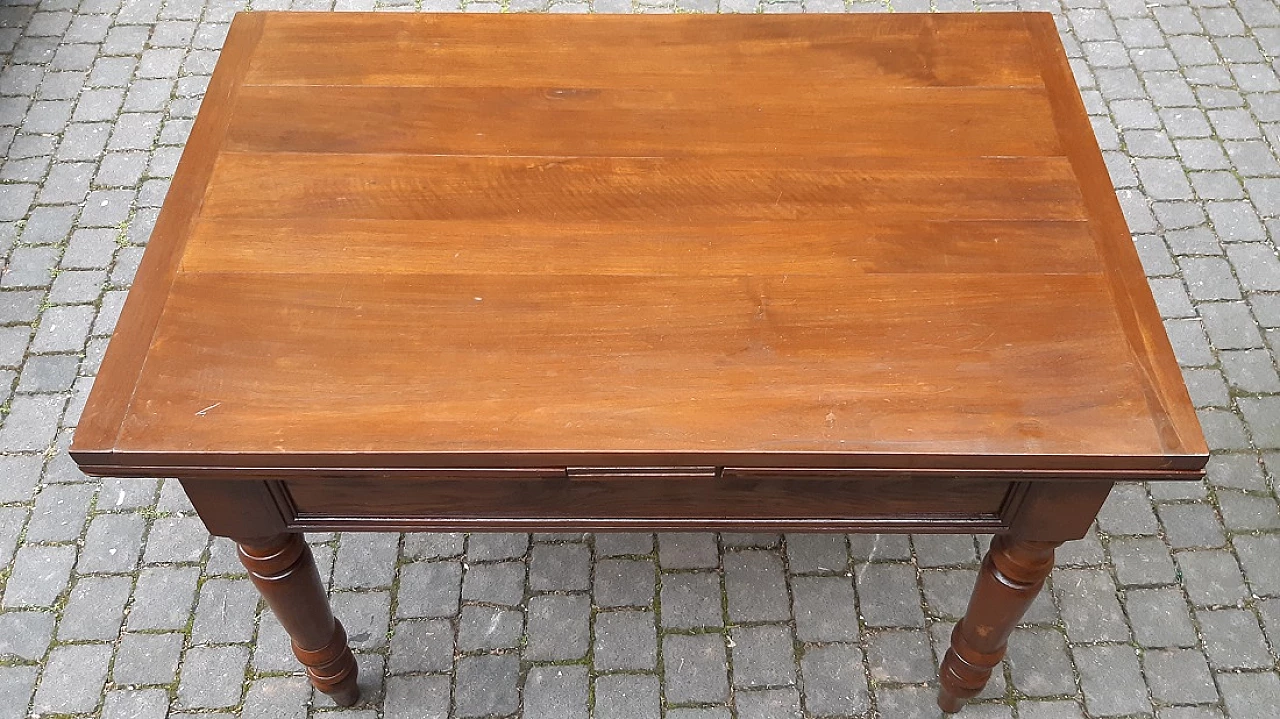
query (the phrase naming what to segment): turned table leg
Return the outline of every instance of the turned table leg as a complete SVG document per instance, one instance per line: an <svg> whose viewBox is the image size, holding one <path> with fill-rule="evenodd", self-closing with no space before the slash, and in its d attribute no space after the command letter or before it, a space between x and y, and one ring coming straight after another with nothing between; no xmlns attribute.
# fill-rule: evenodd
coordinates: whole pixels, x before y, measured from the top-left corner
<svg viewBox="0 0 1280 719"><path fill-rule="evenodd" d="M299 533L287 533L263 540L246 540L238 542L240 560L249 572L251 579L291 638L293 651L304 666L313 685L341 706L350 706L358 702L357 666L342 625L333 616L311 552Z"/></svg>
<svg viewBox="0 0 1280 719"><path fill-rule="evenodd" d="M987 683L994 667L1004 658L1008 638L1019 620L1037 596L1053 564L1054 550L1061 542L1021 540L1004 534L994 537L989 551L984 559L965 617L957 624L952 634L952 643L941 664L938 704L944 712L958 712L967 700L977 695Z"/></svg>

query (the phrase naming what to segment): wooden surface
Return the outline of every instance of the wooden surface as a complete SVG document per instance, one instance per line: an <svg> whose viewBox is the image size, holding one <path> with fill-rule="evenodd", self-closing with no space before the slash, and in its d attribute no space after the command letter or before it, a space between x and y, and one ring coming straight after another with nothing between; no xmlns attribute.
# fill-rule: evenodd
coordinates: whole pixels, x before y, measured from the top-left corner
<svg viewBox="0 0 1280 719"><path fill-rule="evenodd" d="M699 17L380 15L256 13L238 15L75 438L72 455L95 474L165 473L175 468L708 466L1053 471L1063 477L1121 470L1157 480L1199 472L1207 451L1049 14Z"/></svg>

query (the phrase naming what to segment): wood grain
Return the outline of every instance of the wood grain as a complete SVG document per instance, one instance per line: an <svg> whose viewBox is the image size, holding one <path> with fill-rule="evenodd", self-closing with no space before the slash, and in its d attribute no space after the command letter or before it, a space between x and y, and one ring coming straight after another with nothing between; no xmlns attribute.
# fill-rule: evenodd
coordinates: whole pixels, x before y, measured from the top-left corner
<svg viewBox="0 0 1280 719"><path fill-rule="evenodd" d="M570 88L699 88L725 96L746 91L800 98L825 92L832 83L872 87L989 86L1042 86L1028 29L1017 15L977 17L973 14L804 18L792 15L762 17L677 15L636 20L610 15L563 17L519 13L479 23L460 15L366 16L336 32L333 18L321 13L269 14L263 47L255 55L246 83L268 85L352 85ZM750 89L730 78L749 76Z"/></svg>
<svg viewBox="0 0 1280 719"><path fill-rule="evenodd" d="M255 13L237 22L136 288L73 445L73 455L92 470L110 473L286 468L297 473L340 467L562 469L566 466L655 466L1060 472L1086 482L1107 475L1184 478L1204 465L1204 442L1048 16L906 15L871 17L464 17Z"/></svg>
<svg viewBox="0 0 1280 719"><path fill-rule="evenodd" d="M798 103L794 93L740 97L691 89L560 89L495 87L275 86L243 88L226 145L227 150L251 152L450 154L529 156L616 156L776 155L779 150L805 156L893 155L904 151L935 156L1053 156L1061 153L1046 92L1039 88L971 87L869 88L858 85L835 85ZM1027 132L1009 133L1009 126L1023 126ZM949 109L945 115L932 111L941 105Z"/></svg>

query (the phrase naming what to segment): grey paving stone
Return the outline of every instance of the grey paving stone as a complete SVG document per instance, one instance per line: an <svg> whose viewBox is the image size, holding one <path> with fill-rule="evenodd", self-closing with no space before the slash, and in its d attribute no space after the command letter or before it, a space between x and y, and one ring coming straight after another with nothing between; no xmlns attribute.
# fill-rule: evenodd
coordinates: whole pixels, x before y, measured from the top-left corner
<svg viewBox="0 0 1280 719"><path fill-rule="evenodd" d="M34 320L39 313L41 302L45 294L41 291L29 290L31 291L12 291L0 292L0 323L8 324L21 323L28 323Z"/></svg>
<svg viewBox="0 0 1280 719"><path fill-rule="evenodd" d="M565 544L536 544L531 551L529 567L529 584L534 591L562 591L585 590L590 589L590 548L583 544L569 543Z"/></svg>
<svg viewBox="0 0 1280 719"><path fill-rule="evenodd" d="M653 534L638 533L606 532L594 534L594 548L597 556L606 557L630 555L647 555L653 552L654 544Z"/></svg>
<svg viewBox="0 0 1280 719"><path fill-rule="evenodd" d="M247 648L240 646L217 646L213 647L193 647L185 653L177 693L177 705L184 708L217 708L234 706L240 702L246 666L249 656Z"/></svg>
<svg viewBox="0 0 1280 719"><path fill-rule="evenodd" d="M459 650L468 651L513 648L517 646L523 632L523 613L516 610L474 605L463 607L459 618L457 645Z"/></svg>
<svg viewBox="0 0 1280 719"><path fill-rule="evenodd" d="M486 533L468 535L467 542L467 558L472 561L481 561L519 558L525 555L529 546L529 535L521 533Z"/></svg>
<svg viewBox="0 0 1280 719"><path fill-rule="evenodd" d="M376 651L386 646L389 628L391 599L388 591L350 591L332 593L331 602L334 614L341 619L348 635L352 648L357 651Z"/></svg>
<svg viewBox="0 0 1280 719"><path fill-rule="evenodd" d="M31 519L27 526L25 539L27 543L48 542L64 542L76 539L83 530L90 505L96 492L96 487L89 485L48 485L37 496Z"/></svg>
<svg viewBox="0 0 1280 719"><path fill-rule="evenodd" d="M1193 604L1200 606L1234 604L1245 596L1246 591L1239 567L1234 557L1228 552L1215 550L1181 552L1175 555L1175 559L1183 578L1186 591Z"/></svg>
<svg viewBox="0 0 1280 719"><path fill-rule="evenodd" d="M1259 398L1241 397L1238 402L1255 442L1259 447L1272 449L1280 447L1280 414L1280 397L1263 397Z"/></svg>
<svg viewBox="0 0 1280 719"><path fill-rule="evenodd" d="M594 601L597 606L604 607L647 606L652 605L655 593L656 569L653 561L622 559L606 559L597 562L594 569Z"/></svg>
<svg viewBox="0 0 1280 719"><path fill-rule="evenodd" d="M792 573L828 573L833 572L844 573L849 570L849 555L845 535L831 534L790 534L786 535L788 565Z"/></svg>
<svg viewBox="0 0 1280 719"><path fill-rule="evenodd" d="M658 677L652 675L620 674L598 676L594 680L594 719L659 719L661 702Z"/></svg>
<svg viewBox="0 0 1280 719"><path fill-rule="evenodd" d="M862 662L862 652L857 646L833 644L806 648L801 659L801 672L805 689L804 696L805 708L809 714L816 716L841 716L860 713L869 708L869 695L866 675Z"/></svg>
<svg viewBox="0 0 1280 719"><path fill-rule="evenodd" d="M20 719L26 715L37 680L37 666L14 666L0 665L0 719Z"/></svg>
<svg viewBox="0 0 1280 719"><path fill-rule="evenodd" d="M58 418L67 403L65 397L60 395L37 395L35 396L18 396L12 400L7 418L0 432L0 449L7 451L20 451L45 450L51 445L56 435Z"/></svg>
<svg viewBox="0 0 1280 719"><path fill-rule="evenodd" d="M790 615L784 568L780 555L775 551L749 550L727 554L723 557L726 596L730 621L739 622L772 621L786 620Z"/></svg>
<svg viewBox="0 0 1280 719"><path fill-rule="evenodd" d="M421 617L445 617L458 613L462 574L461 564L455 561L417 562L403 565L400 569L401 573L396 614L398 618Z"/></svg>
<svg viewBox="0 0 1280 719"><path fill-rule="evenodd" d="M734 671L733 682L736 687L759 687L789 685L795 682L795 659L794 638L790 627L784 624L734 627L730 632L730 652Z"/></svg>
<svg viewBox="0 0 1280 719"><path fill-rule="evenodd" d="M1111 539L1109 546L1118 581L1123 586L1171 584L1176 581L1177 573L1168 548L1158 537L1137 537Z"/></svg>
<svg viewBox="0 0 1280 719"><path fill-rule="evenodd" d="M719 564L719 553L714 533L659 533L657 537L659 550L659 564L664 569L684 569L717 568Z"/></svg>
<svg viewBox="0 0 1280 719"><path fill-rule="evenodd" d="M854 590L851 578L844 576L827 577L795 577L792 581L794 615L797 638L807 642L858 641L859 629ZM733 606L731 602L729 615L733 616Z"/></svg>
<svg viewBox="0 0 1280 719"><path fill-rule="evenodd" d="M125 633L116 645L116 655L112 666L111 679L116 685L159 685L172 683L176 677L185 637L178 633L149 634Z"/></svg>
<svg viewBox="0 0 1280 719"><path fill-rule="evenodd" d="M663 639L662 651L665 674L665 699L671 703L723 703L729 700L730 694L724 637L718 633L688 635L668 634Z"/></svg>
<svg viewBox="0 0 1280 719"><path fill-rule="evenodd" d="M1175 159L1139 158L1134 161L1135 168L1149 197L1160 200L1184 200L1193 198L1192 188L1181 165ZM1122 127L1143 128L1153 128L1158 126L1159 120L1154 111L1145 100L1121 100L1112 104L1113 111L1117 111L1117 119Z"/></svg>
<svg viewBox="0 0 1280 719"><path fill-rule="evenodd" d="M209 541L208 532L198 517L160 517L153 521L143 559L148 563L190 563L199 561Z"/></svg>
<svg viewBox="0 0 1280 719"><path fill-rule="evenodd" d="M62 641L112 640L118 636L123 620L124 609L132 589L131 577L117 576L113 577L82 577L77 580L72 590L58 626L58 638Z"/></svg>
<svg viewBox="0 0 1280 719"><path fill-rule="evenodd" d="M586 668L582 666L535 666L529 670L523 689L524 705L523 717L527 719L587 719L588 681Z"/></svg>
<svg viewBox="0 0 1280 719"><path fill-rule="evenodd" d="M1163 647L1194 646L1197 641L1197 636L1185 598L1177 588L1134 589L1126 591L1125 604L1136 640L1144 647Z"/></svg>
<svg viewBox="0 0 1280 719"><path fill-rule="evenodd" d="M1218 491L1217 497L1225 525L1231 530L1237 532L1280 529L1280 509L1272 495L1253 495L1227 490Z"/></svg>
<svg viewBox="0 0 1280 719"><path fill-rule="evenodd" d="M764 689L736 692L734 698L738 719L801 719L800 694L793 688L787 687L774 689Z"/></svg>
<svg viewBox="0 0 1280 719"><path fill-rule="evenodd" d="M1257 618L1251 611L1239 609L1197 611L1196 617L1209 661L1215 670L1246 669L1260 669L1272 667L1273 663Z"/></svg>
<svg viewBox="0 0 1280 719"><path fill-rule="evenodd" d="M0 331L0 366L16 367L22 364L31 335L30 327L2 327Z"/></svg>
<svg viewBox="0 0 1280 719"><path fill-rule="evenodd" d="M0 477L4 477L5 481L0 483L0 503L25 502L31 499L35 494L44 458L39 455L11 455L0 457Z"/></svg>
<svg viewBox="0 0 1280 719"><path fill-rule="evenodd" d="M590 639L590 599L585 595L545 595L531 598L528 603L528 617L526 623L528 640L524 653L525 659L533 661L564 661L580 659L586 655Z"/></svg>
<svg viewBox="0 0 1280 719"><path fill-rule="evenodd" d="M447 715L450 707L451 687L450 677L444 676L432 676L415 675L411 676L392 676L387 681L386 698L384 707L386 716L428 716L443 717Z"/></svg>
<svg viewBox="0 0 1280 719"><path fill-rule="evenodd" d="M1222 710L1216 707L1197 706L1195 707L1184 706L1182 707L1169 707L1159 710L1157 714L1158 719L1223 719L1223 715Z"/></svg>
<svg viewBox="0 0 1280 719"><path fill-rule="evenodd" d="M1180 704L1212 703L1218 701L1218 693L1204 655L1197 651L1189 649L1155 649L1143 652L1143 669L1154 700L1161 703Z"/></svg>
<svg viewBox="0 0 1280 719"><path fill-rule="evenodd" d="M1079 705L1075 701L1059 700L1053 701L1022 701L1018 702L1019 719L1086 719L1085 715Z"/></svg>
<svg viewBox="0 0 1280 719"><path fill-rule="evenodd" d="M1253 536L1243 535L1234 537L1232 541L1244 570L1245 577L1255 594L1266 596L1271 595L1280 595L1280 565L1275 560L1280 550L1280 536L1272 535L1263 535Z"/></svg>
<svg viewBox="0 0 1280 719"><path fill-rule="evenodd" d="M395 564L399 549L397 536L381 533L343 533L340 538L334 566L333 584L334 588L370 588L391 586L395 574Z"/></svg>
<svg viewBox="0 0 1280 719"><path fill-rule="evenodd" d="M513 654L466 656L458 660L455 672L454 707L457 717L479 717L496 714L503 715L513 713L519 706L519 657Z"/></svg>
<svg viewBox="0 0 1280 719"><path fill-rule="evenodd" d="M290 677L265 677L253 681L246 693L241 714L243 716L271 717L275 719L301 719L307 716L307 703L311 695L311 688L305 677L294 676Z"/></svg>
<svg viewBox="0 0 1280 719"><path fill-rule="evenodd" d="M1200 410L1198 414L1207 442L1216 448L1231 450L1245 450L1250 449L1250 443L1243 424L1237 415L1228 411L1216 410Z"/></svg>
<svg viewBox="0 0 1280 719"><path fill-rule="evenodd" d="M594 638L593 661L597 671L635 670L650 671L656 669L657 644L654 614L648 611L622 610L596 613L594 620Z"/></svg>
<svg viewBox="0 0 1280 719"><path fill-rule="evenodd" d="M259 601L259 595L249 582L239 579L208 579L202 583L191 632L192 643L227 643L246 642L252 640Z"/></svg>
<svg viewBox="0 0 1280 719"><path fill-rule="evenodd" d="M1225 536L1222 530L1222 526L1212 506L1208 504L1179 504L1175 505L1158 505L1158 511L1170 545L1177 550L1193 547L1219 547L1225 543ZM1152 546L1151 553L1159 553L1162 548ZM1166 549L1164 557L1169 556Z"/></svg>
<svg viewBox="0 0 1280 719"><path fill-rule="evenodd" d="M56 546L24 545L18 549L11 573L6 584L1 606L5 608L45 607L52 606L65 590L76 558L76 548L71 546Z"/></svg>
<svg viewBox="0 0 1280 719"><path fill-rule="evenodd" d="M1256 454L1247 454L1218 454L1212 455L1206 468L1207 480L1215 486L1249 490L1266 490L1268 486Z"/></svg>
<svg viewBox="0 0 1280 719"><path fill-rule="evenodd" d="M662 579L661 602L661 620L664 628L686 629L722 626L724 622L720 578L717 574L709 572L679 572L664 574Z"/></svg>
<svg viewBox="0 0 1280 719"><path fill-rule="evenodd" d="M459 533L438 533L416 532L403 535L403 544L402 555L405 560L440 559L460 556L464 551L466 535Z"/></svg>
<svg viewBox="0 0 1280 719"><path fill-rule="evenodd" d="M29 247L23 246L13 250L10 254L8 263L4 270L0 284L4 287L45 287L50 284L53 271L57 262L57 249L50 247ZM56 350L39 350L43 351L58 351Z"/></svg>
<svg viewBox="0 0 1280 719"><path fill-rule="evenodd" d="M864 620L868 626L890 627L895 626L923 626L924 616L916 583L915 569L909 565L871 563L857 566L855 574L859 607Z"/></svg>
<svg viewBox="0 0 1280 719"><path fill-rule="evenodd" d="M1198 310L1203 320L1207 334L1214 346L1220 349L1245 349L1262 346L1261 336L1245 304L1238 302L1214 302L1199 305Z"/></svg>
<svg viewBox="0 0 1280 719"><path fill-rule="evenodd" d="M939 719L940 713L936 705L937 690L932 687L906 686L899 687L887 686L876 686L875 691L877 705L883 717L899 717L903 719ZM964 711L972 711L976 706L971 704Z"/></svg>
<svg viewBox="0 0 1280 719"><path fill-rule="evenodd" d="M53 613L40 611L13 611L0 614L0 657L15 657L22 660L35 661L42 659L48 650L52 639L55 617Z"/></svg>
<svg viewBox="0 0 1280 719"><path fill-rule="evenodd" d="M919 683L933 680L937 674L932 651L927 633L917 630L884 630L867 635L866 650L871 679L878 682L905 683Z"/></svg>
<svg viewBox="0 0 1280 719"><path fill-rule="evenodd" d="M142 547L142 539L145 528L145 519L140 515L132 513L98 514L90 521L79 563L80 570L84 572L127 572L136 567Z"/></svg>
<svg viewBox="0 0 1280 719"><path fill-rule="evenodd" d="M1148 276L1158 276L1174 274L1177 270L1169 251L1162 239L1157 236L1147 235L1137 235L1134 239L1142 264Z"/></svg>
<svg viewBox="0 0 1280 719"><path fill-rule="evenodd" d="M771 549L778 548L782 541L782 535L774 533L719 533L721 546L728 548L762 548Z"/></svg>
<svg viewBox="0 0 1280 719"><path fill-rule="evenodd" d="M516 606L521 604L524 597L526 566L523 562L498 562L468 565L464 573L462 589L462 597L464 601L471 601Z"/></svg>
<svg viewBox="0 0 1280 719"><path fill-rule="evenodd" d="M1016 689L1027 696L1040 697L1070 695L1076 692L1074 674L1063 634L1058 630L1047 628L1016 629L1009 642L1007 658L1013 683Z"/></svg>
<svg viewBox="0 0 1280 719"><path fill-rule="evenodd" d="M23 507L0 507L0 566L7 565L11 562L17 549L18 539L29 515L29 511Z"/></svg>
<svg viewBox="0 0 1280 719"><path fill-rule="evenodd" d="M390 653L389 670L392 674L424 672L449 672L453 663L454 633L451 622L441 619L411 620L396 623L390 643Z"/></svg>
<svg viewBox="0 0 1280 719"><path fill-rule="evenodd" d="M77 352L82 350L94 317L95 310L92 306L75 305L49 307L42 315L40 327L36 332L31 346L34 352Z"/></svg>
<svg viewBox="0 0 1280 719"><path fill-rule="evenodd" d="M1218 681L1228 716L1234 719L1241 717L1268 717L1280 703L1280 679L1274 671L1265 673L1224 673L1218 675Z"/></svg>
<svg viewBox="0 0 1280 719"><path fill-rule="evenodd" d="M81 713L93 711L100 704L100 697L112 654L112 647L104 644L82 644L56 647L51 651L32 704L34 711L49 713Z"/></svg>
<svg viewBox="0 0 1280 719"><path fill-rule="evenodd" d="M1148 535L1157 533L1159 527L1144 488L1139 484L1121 483L1114 486L1098 515L1097 522L1102 531L1113 534L1136 535Z"/></svg>
<svg viewBox="0 0 1280 719"><path fill-rule="evenodd" d="M1063 569L1054 573L1053 592L1060 606L1068 637L1074 642L1125 641L1130 640L1130 633L1123 611L1117 598L1117 590L1109 574L1105 570L1083 569Z"/></svg>
<svg viewBox="0 0 1280 719"><path fill-rule="evenodd" d="M136 690L128 689L111 690L106 693L101 714L102 719L165 719L169 714L169 696L166 690L157 688Z"/></svg>
<svg viewBox="0 0 1280 719"><path fill-rule="evenodd" d="M137 579L127 625L130 630L181 630L186 628L191 614L196 586L200 571L195 567L156 567L143 569ZM221 705L199 705L204 706L225 706Z"/></svg>
<svg viewBox="0 0 1280 719"><path fill-rule="evenodd" d="M1280 259L1277 258L1275 250L1270 244L1260 243L1242 243L1229 245L1226 250L1241 287L1251 292L1280 290Z"/></svg>
<svg viewBox="0 0 1280 719"><path fill-rule="evenodd" d="M1087 709L1093 716L1114 716L1151 712L1151 705L1139 666L1138 656L1134 648L1126 645L1096 645L1092 646L1077 646L1072 649L1078 671Z"/></svg>
<svg viewBox="0 0 1280 719"><path fill-rule="evenodd" d="M935 535L914 535L912 538L917 564L922 567L967 566L976 566L980 559L975 548L974 539L971 535L937 534Z"/></svg>
<svg viewBox="0 0 1280 719"><path fill-rule="evenodd" d="M1182 280L1176 277L1160 278L1149 280L1161 316L1167 318L1187 318L1196 316L1194 308Z"/></svg>
<svg viewBox="0 0 1280 719"><path fill-rule="evenodd" d="M868 534L856 534L846 536L849 542L851 557L860 562L889 561L906 561L912 558L911 550L908 536L899 534L872 535Z"/></svg>
<svg viewBox="0 0 1280 719"><path fill-rule="evenodd" d="M1055 560L1056 566L1095 566L1105 563L1105 551L1095 530L1090 530L1083 538L1065 543L1058 548L1055 553Z"/></svg>
<svg viewBox="0 0 1280 719"><path fill-rule="evenodd" d="M102 288L107 278L106 272L101 270L93 270L81 271L72 270L60 272L54 280L51 287L49 298L50 303L57 304L76 304L91 303L97 300L102 293ZM77 366L79 362L79 357L72 356Z"/></svg>

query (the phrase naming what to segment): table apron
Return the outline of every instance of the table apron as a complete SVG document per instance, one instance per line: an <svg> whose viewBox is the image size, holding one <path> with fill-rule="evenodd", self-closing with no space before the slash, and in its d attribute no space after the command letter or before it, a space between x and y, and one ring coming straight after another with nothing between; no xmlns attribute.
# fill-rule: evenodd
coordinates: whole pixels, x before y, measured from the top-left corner
<svg viewBox="0 0 1280 719"><path fill-rule="evenodd" d="M1082 537L1113 483L1105 480L1023 481L1007 478L948 477L820 478L768 477L728 478L587 476L548 478L477 477L416 479L362 476L248 480L183 479L183 485L211 533L239 538L265 536L286 531L755 531L890 533L913 532L1016 532L1026 536L1060 541Z"/></svg>

